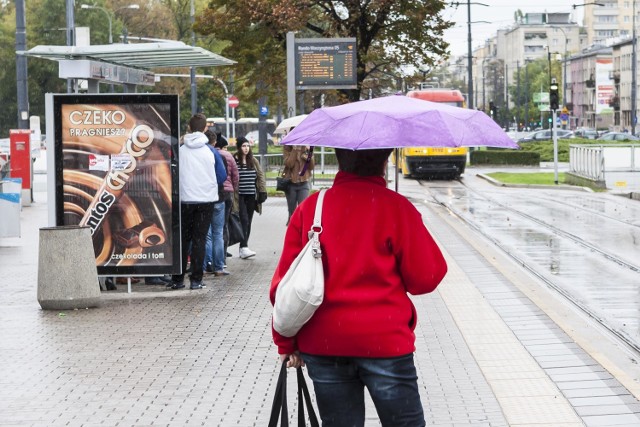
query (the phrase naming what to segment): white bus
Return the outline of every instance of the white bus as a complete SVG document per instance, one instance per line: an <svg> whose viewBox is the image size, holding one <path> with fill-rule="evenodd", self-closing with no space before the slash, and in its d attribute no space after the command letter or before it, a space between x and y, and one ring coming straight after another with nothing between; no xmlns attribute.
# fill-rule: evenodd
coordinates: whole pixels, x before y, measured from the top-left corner
<svg viewBox="0 0 640 427"><path fill-rule="evenodd" d="M235 145L237 136L244 136L250 141L252 145L258 143L258 128L259 118L241 118L236 120L232 118L229 118L229 130L230 136L227 136L226 127L227 122L225 117L212 117L207 119L207 123L209 127L215 127L216 132L220 132L227 137L230 145ZM276 121L272 119L266 119L267 136L268 144L271 145L280 141L277 135L273 136L276 126Z"/></svg>

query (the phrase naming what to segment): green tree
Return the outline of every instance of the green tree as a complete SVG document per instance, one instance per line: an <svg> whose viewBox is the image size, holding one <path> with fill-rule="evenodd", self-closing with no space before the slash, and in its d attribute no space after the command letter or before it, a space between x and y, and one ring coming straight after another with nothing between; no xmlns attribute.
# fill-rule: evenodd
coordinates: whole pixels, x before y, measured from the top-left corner
<svg viewBox="0 0 640 427"><path fill-rule="evenodd" d="M549 73L549 63L548 59L538 59L530 62L520 67L519 75L517 69L513 69L513 75L510 79L509 84L509 90L512 103L515 104L513 113L517 118L520 123L525 123L525 119L531 122L538 122L540 118L541 114L537 104L533 102L535 94L542 92L547 94L549 90L550 76L556 78L560 87L562 87L562 66L559 61L551 60L551 73ZM518 75L520 83L518 88Z"/></svg>
<svg viewBox="0 0 640 427"><path fill-rule="evenodd" d="M341 91L342 96L351 100L359 100L365 79L382 69L396 71L402 66L413 64L416 68L433 65L436 59L446 58L448 45L443 39L443 31L453 25L441 16L445 4L438 0L381 0L366 2L351 0L336 2L325 0L284 0L276 2L269 0L211 0L208 8L197 18L196 27L201 34L213 34L216 38L228 41L228 45L222 50L222 54L238 61L237 71L242 77L238 83L253 92L253 99L267 95L276 103L284 102L286 95L286 32L297 31L299 37L355 37L357 41L357 89ZM257 90L254 86L257 81L264 81L264 90Z"/></svg>

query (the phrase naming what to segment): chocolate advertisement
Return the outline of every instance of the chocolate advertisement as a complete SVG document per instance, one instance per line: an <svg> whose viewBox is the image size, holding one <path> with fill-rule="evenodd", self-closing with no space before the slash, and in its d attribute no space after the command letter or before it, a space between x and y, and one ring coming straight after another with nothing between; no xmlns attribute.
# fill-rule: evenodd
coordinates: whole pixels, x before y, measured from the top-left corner
<svg viewBox="0 0 640 427"><path fill-rule="evenodd" d="M161 275L178 273L180 269L180 243L178 173L178 161L179 121L177 96L148 94L104 95L54 95L56 187L56 225L82 225L90 228L99 275Z"/></svg>

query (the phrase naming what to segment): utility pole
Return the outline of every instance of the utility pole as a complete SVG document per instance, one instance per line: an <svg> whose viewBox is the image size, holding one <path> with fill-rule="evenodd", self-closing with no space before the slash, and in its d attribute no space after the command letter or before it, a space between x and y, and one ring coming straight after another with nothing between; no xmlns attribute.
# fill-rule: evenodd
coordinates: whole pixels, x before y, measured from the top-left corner
<svg viewBox="0 0 640 427"><path fill-rule="evenodd" d="M509 89L508 80L508 65L505 61L505 107L507 115L508 120L505 129L505 131L509 131L509 125L508 125L510 113L509 110L509 94L508 87Z"/></svg>
<svg viewBox="0 0 640 427"><path fill-rule="evenodd" d="M468 28L468 67L468 100L470 109L474 109L473 100L473 91L472 68L472 46L471 23L471 1L467 0L467 14L468 22L467 20Z"/></svg>
<svg viewBox="0 0 640 427"><path fill-rule="evenodd" d="M16 68L17 90L17 102L18 118L17 116L18 129L29 129L29 113L28 90L28 80L27 57L23 55L16 55ZM25 0L16 0L15 4L16 8L16 41L15 43L16 51L26 51L26 27L25 4Z"/></svg>
<svg viewBox="0 0 640 427"><path fill-rule="evenodd" d="M635 136L636 134L637 112L637 46L636 23L636 0L633 0L633 5L632 9L633 13L632 22L632 46L631 71L632 75L631 98L631 134Z"/></svg>
<svg viewBox="0 0 640 427"><path fill-rule="evenodd" d="M519 60L517 60L516 63L517 72L516 77L517 80L516 85L516 98L515 105L519 104L521 91L520 88L521 88L520 81L520 73ZM519 125L521 118L520 109L518 109L517 112L517 119ZM526 127L526 122L525 125Z"/></svg>
<svg viewBox="0 0 640 427"><path fill-rule="evenodd" d="M524 94L525 98L524 107L524 118L525 126L527 126L528 128L529 122L528 112L529 108L529 101L528 97L529 93L528 70L528 66L526 58L524 62L525 71L525 75Z"/></svg>
<svg viewBox="0 0 640 427"><path fill-rule="evenodd" d="M196 75L196 71L194 66L190 67L191 99L191 105L192 115L195 115L197 112L197 98ZM194 48L196 39L194 29L193 31L193 26L195 22L195 9L194 0L191 0L190 5L190 13L192 29L191 31L192 45Z"/></svg>
<svg viewBox="0 0 640 427"><path fill-rule="evenodd" d="M75 19L74 12L75 0L66 0L66 46L75 46ZM73 81L75 80L69 78L67 81L67 93L73 93Z"/></svg>

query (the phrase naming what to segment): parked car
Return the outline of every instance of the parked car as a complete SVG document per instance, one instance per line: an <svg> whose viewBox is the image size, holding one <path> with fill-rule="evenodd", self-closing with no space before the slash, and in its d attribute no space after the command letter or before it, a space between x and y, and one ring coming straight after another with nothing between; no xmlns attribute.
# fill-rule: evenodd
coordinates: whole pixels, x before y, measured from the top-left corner
<svg viewBox="0 0 640 427"><path fill-rule="evenodd" d="M595 129L581 128L580 129L576 129L574 133L576 138L594 139L598 139L599 135L598 133Z"/></svg>
<svg viewBox="0 0 640 427"><path fill-rule="evenodd" d="M543 130L531 133L521 138L517 141L518 143L525 142L532 142L552 139L552 135L551 130L547 129L548 130ZM563 139L574 138L575 136L573 132L566 130L558 129L557 131L558 137Z"/></svg>
<svg viewBox="0 0 640 427"><path fill-rule="evenodd" d="M631 134L622 132L609 132L596 139L602 141L623 141L627 140L632 141L636 141L640 140L640 138Z"/></svg>

